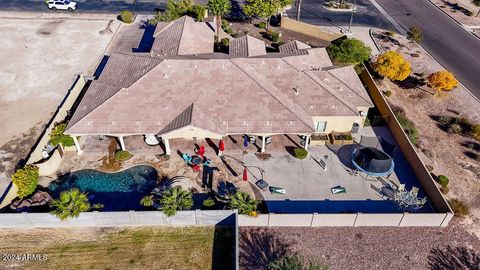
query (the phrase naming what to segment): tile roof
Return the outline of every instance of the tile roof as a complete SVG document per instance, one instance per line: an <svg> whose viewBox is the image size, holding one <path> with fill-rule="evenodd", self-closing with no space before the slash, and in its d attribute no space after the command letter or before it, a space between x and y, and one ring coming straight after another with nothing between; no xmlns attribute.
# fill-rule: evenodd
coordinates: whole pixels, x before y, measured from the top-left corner
<svg viewBox="0 0 480 270"><path fill-rule="evenodd" d="M295 40L286 43L280 46L279 45L279 49L280 53L289 54L308 54L307 49L311 48L311 46L299 41Z"/></svg>
<svg viewBox="0 0 480 270"><path fill-rule="evenodd" d="M151 55L160 57L164 56L181 55L191 55L213 53L214 41L214 27L208 22L196 22L190 17L184 16L171 22L164 22L158 23L154 35L155 39L151 49Z"/></svg>
<svg viewBox="0 0 480 270"><path fill-rule="evenodd" d="M313 132L313 123L312 116L359 116L359 107L371 107L372 104L352 66L333 68L325 48L303 49L308 54L269 54L250 57L249 38L237 39L240 47L237 51L242 57L219 54L206 54L195 56L185 56L177 55L159 58L147 56L115 53L111 55L107 64L98 80L92 83L82 99L67 128L66 133L77 135L99 135L164 134L188 126L193 126L219 134L256 134L309 133ZM158 37L172 27L172 23L158 25ZM185 26L193 21L183 17L174 23ZM304 45L296 44L298 49Z"/></svg>
<svg viewBox="0 0 480 270"><path fill-rule="evenodd" d="M261 40L260 40L248 35L247 35L231 40L229 44L229 54L233 56L237 56L246 57L266 55L266 50L265 43Z"/></svg>

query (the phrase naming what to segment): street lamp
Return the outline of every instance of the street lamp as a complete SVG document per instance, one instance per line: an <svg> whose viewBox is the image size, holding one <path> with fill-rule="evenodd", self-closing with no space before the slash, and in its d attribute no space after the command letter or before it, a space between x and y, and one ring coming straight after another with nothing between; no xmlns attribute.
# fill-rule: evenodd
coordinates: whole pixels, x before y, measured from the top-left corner
<svg viewBox="0 0 480 270"><path fill-rule="evenodd" d="M343 33L347 35L351 35L352 34L351 29L352 24L353 20L354 13L356 12L356 0L354 0L352 7L352 10L349 23L348 29L345 31L346 30L342 30L342 34Z"/></svg>

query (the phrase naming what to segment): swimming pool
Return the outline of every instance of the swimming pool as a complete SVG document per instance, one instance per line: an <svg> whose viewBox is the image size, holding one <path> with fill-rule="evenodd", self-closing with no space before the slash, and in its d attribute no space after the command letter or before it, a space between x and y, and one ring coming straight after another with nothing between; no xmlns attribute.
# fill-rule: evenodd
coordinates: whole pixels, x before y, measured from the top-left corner
<svg viewBox="0 0 480 270"><path fill-rule="evenodd" d="M158 176L156 169L150 166L142 165L133 167L117 173L106 173L89 169L72 172L61 176L48 186L50 193L54 198L58 198L60 192L73 188L77 188L80 190L88 193L90 203L93 205L99 203L105 205L101 211L115 211L138 210L145 209L139 203L142 197L152 191L156 186Z"/></svg>

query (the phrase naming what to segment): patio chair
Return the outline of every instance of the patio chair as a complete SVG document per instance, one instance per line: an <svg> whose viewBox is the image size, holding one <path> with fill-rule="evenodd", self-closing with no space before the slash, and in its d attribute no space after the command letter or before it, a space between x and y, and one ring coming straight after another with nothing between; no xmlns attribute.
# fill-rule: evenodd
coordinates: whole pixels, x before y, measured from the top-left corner
<svg viewBox="0 0 480 270"><path fill-rule="evenodd" d="M204 163L204 166L210 166L211 162L211 160L210 159L206 159Z"/></svg>
<svg viewBox="0 0 480 270"><path fill-rule="evenodd" d="M419 196L418 195L419 188L418 188L414 186L414 188L413 186L410 192L411 195L417 197L415 196Z"/></svg>
<svg viewBox="0 0 480 270"><path fill-rule="evenodd" d="M417 201L416 207L419 208L423 207L426 203L427 202L427 198L425 197Z"/></svg>
<svg viewBox="0 0 480 270"><path fill-rule="evenodd" d="M183 160L188 164L190 164L192 160L192 157L189 155L185 153L183 153L182 156Z"/></svg>
<svg viewBox="0 0 480 270"><path fill-rule="evenodd" d="M402 192L405 191L405 184L399 184L397 190Z"/></svg>

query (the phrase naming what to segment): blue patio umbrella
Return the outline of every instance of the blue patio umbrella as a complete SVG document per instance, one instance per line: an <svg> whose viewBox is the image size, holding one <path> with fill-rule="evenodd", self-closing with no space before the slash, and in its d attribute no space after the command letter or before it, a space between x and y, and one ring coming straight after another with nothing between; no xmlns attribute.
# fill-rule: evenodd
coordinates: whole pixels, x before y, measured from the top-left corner
<svg viewBox="0 0 480 270"><path fill-rule="evenodd" d="M246 135L244 135L244 141L243 145L245 148L248 147L249 143L248 136Z"/></svg>

